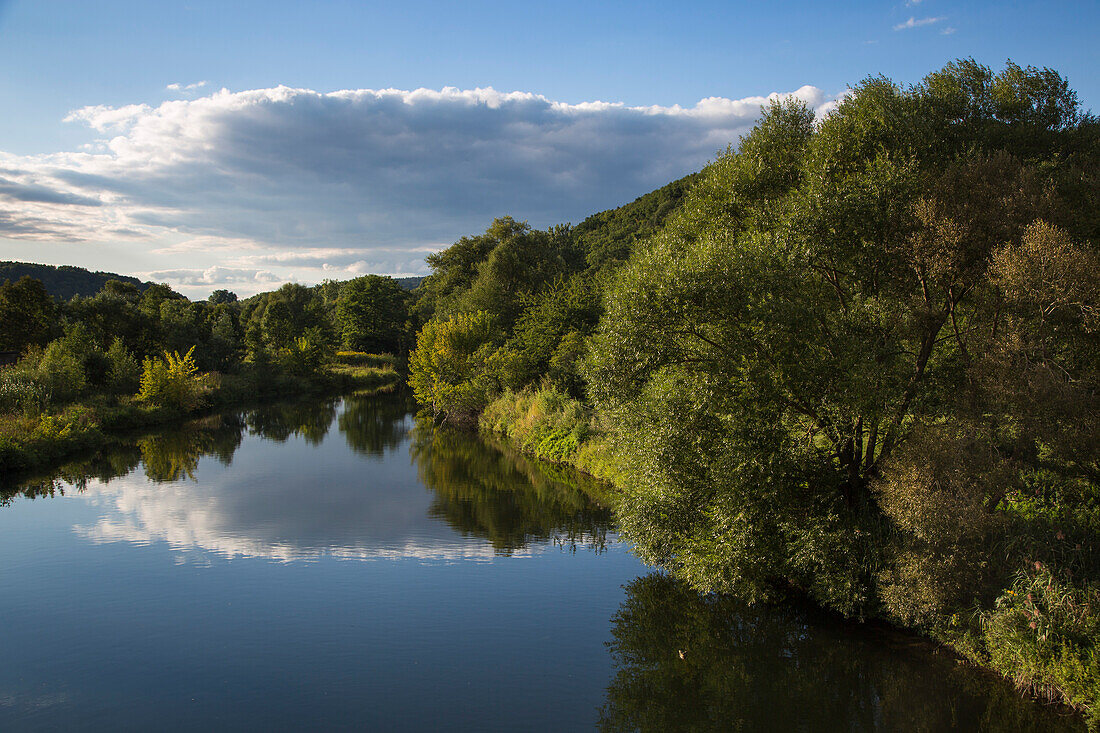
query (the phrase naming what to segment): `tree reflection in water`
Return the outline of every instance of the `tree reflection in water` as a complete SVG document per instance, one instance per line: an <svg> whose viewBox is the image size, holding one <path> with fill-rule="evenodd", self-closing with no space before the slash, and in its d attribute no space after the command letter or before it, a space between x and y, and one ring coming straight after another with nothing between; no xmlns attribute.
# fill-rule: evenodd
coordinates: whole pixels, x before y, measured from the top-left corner
<svg viewBox="0 0 1100 733"><path fill-rule="evenodd" d="M112 445L88 457L66 463L48 474L25 478L17 485L0 488L0 507L18 496L32 498L64 494L67 486L82 492L90 479L106 483L116 478L128 475L142 465L149 480L159 483L193 479L200 459L209 455L224 465L230 464L246 430L255 435L281 442L300 435L307 443L317 445L323 440L336 416L338 400L326 399L273 405L243 412L209 416L135 438L132 442Z"/></svg>
<svg viewBox="0 0 1100 733"><path fill-rule="evenodd" d="M596 481L578 472L531 460L504 446L447 428L436 428L423 420L414 427L410 451L421 481L437 495L430 512L464 535L484 537L490 541L497 553L507 555L526 547L529 543L553 540L574 551L579 543L600 552L605 548L607 531L612 520L610 511L596 503L591 496L599 494Z"/></svg>
<svg viewBox="0 0 1100 733"><path fill-rule="evenodd" d="M749 731L1036 731L1077 730L1078 720L1020 698L1007 683L965 666L906 635L843 624L796 607L748 608L728 598L700 594L659 572L638 578L627 586L627 598L612 620L612 639L608 645L617 669L608 688L598 727L604 731L744 730Z"/></svg>
<svg viewBox="0 0 1100 733"><path fill-rule="evenodd" d="M408 428L407 418L415 409L411 393L398 390L388 394L353 394L344 398L343 409L338 419L338 426L349 447L358 453L379 458L385 450L397 448L407 436Z"/></svg>
<svg viewBox="0 0 1100 733"><path fill-rule="evenodd" d="M189 423L180 429L161 432L141 438L137 442L146 476L152 481L160 483L178 481L185 478L194 480L199 458L211 455L224 465L230 465L234 454L241 443L244 424L239 415L222 416L213 416Z"/></svg>
<svg viewBox="0 0 1100 733"><path fill-rule="evenodd" d="M353 452L376 458L407 443L421 482L435 495L423 521L441 520L463 536L484 538L498 554L512 554L536 543L552 541L574 551L581 544L601 553L605 547L612 514L591 497L600 495L597 482L573 470L528 459L505 446L477 436L420 424L409 435L411 404L407 392L384 395L353 395L340 400L327 400L278 404L240 413L212 416L137 438L130 444L107 449L85 460L70 463L50 475L31 480L0 495L5 504L15 496L51 496L72 487L82 491L91 478L105 483L142 467L147 478L156 484L195 480L200 460L207 456L229 466L246 433L283 443L296 435L313 446L322 443L334 422ZM368 498L378 498L378 492L357 497L333 489L317 505L321 510L335 502L346 502L343 517L362 511Z"/></svg>
<svg viewBox="0 0 1100 733"><path fill-rule="evenodd" d="M319 445L325 438L335 418L339 401L335 399L321 399L308 401L278 404L250 411L244 414L244 421L251 433L279 442L284 442L293 436L300 436L310 445Z"/></svg>
<svg viewBox="0 0 1100 733"><path fill-rule="evenodd" d="M17 497L32 499L42 497L63 496L69 487L81 493L86 487L90 479L106 483L118 477L128 475L141 464L141 451L137 444L116 447L100 453L89 459L67 463L52 473L28 478L16 485L0 487L0 507L8 505Z"/></svg>

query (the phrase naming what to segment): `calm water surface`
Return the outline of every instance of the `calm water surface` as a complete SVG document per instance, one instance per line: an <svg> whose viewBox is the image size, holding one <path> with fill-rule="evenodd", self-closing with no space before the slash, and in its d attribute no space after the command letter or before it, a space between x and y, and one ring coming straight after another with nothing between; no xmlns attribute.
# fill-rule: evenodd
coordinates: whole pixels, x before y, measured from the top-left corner
<svg viewBox="0 0 1100 733"><path fill-rule="evenodd" d="M795 609L749 610L715 597L702 597L641 565L618 538L598 487L575 473L533 462L477 438L415 427L403 396L382 396L283 406L212 418L135 441L131 446L26 483L0 485L5 498L0 514L0 730L351 729L384 730L853 730L1075 730L1079 722L1017 698L1010 688L900 635L836 624Z"/></svg>

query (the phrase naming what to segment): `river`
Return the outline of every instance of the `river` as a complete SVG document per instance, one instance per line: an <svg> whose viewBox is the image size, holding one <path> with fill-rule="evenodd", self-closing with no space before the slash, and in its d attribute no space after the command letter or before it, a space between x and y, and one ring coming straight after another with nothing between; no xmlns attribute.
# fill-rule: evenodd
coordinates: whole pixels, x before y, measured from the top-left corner
<svg viewBox="0 0 1100 733"><path fill-rule="evenodd" d="M417 426L405 396L389 395L282 405L212 417L133 440L123 447L30 480L0 484L0 730L367 730L530 731L553 730L1056 731L1081 729L1080 719L1020 698L1009 685L903 634L839 622L799 608L749 609L715 596L701 596L639 562L616 532L600 486L573 471L533 461L483 438Z"/></svg>

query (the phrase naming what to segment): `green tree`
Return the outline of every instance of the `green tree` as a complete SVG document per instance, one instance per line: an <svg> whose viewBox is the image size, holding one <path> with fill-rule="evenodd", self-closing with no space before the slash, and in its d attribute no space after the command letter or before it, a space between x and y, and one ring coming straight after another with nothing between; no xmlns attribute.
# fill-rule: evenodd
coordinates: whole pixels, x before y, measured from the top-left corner
<svg viewBox="0 0 1100 733"><path fill-rule="evenodd" d="M121 338L115 337L106 353L106 357L108 364L107 385L114 393L134 393L139 387L142 370L141 365L133 354L125 346Z"/></svg>
<svg viewBox="0 0 1100 733"><path fill-rule="evenodd" d="M121 338L128 348L144 351L160 347L162 340L155 318L140 308L141 293L132 283L110 280L99 293L89 298L74 298L67 306L68 316L73 320L83 323L89 330L97 344L105 348L116 337Z"/></svg>
<svg viewBox="0 0 1100 733"><path fill-rule="evenodd" d="M326 341L331 334L332 326L328 321L323 301L317 290L294 283L287 283L274 292L263 294L262 298L248 314L248 320L259 320L265 338L269 347L275 349L287 348L296 339L301 338L309 328L320 329Z"/></svg>
<svg viewBox="0 0 1100 733"><path fill-rule="evenodd" d="M233 292L223 289L219 289L213 291L208 298L208 302L213 305L236 303L239 297Z"/></svg>
<svg viewBox="0 0 1100 733"><path fill-rule="evenodd" d="M56 305L41 282L28 276L23 276L17 282L5 281L0 287L0 350L23 351L27 346L34 345L44 346L48 342L56 327Z"/></svg>
<svg viewBox="0 0 1100 733"><path fill-rule="evenodd" d="M773 104L741 145L708 167L664 230L621 270L605 297L606 314L590 349L589 386L624 451L626 483L622 522L644 558L671 567L702 589L739 591L751 598L767 596L779 585L790 582L844 613L864 613L877 602L873 573L884 563L881 512L872 485L918 425L958 419L964 405L984 401L973 371L991 333L1004 333L1005 313L990 268L999 246L1023 241L1035 221L1072 222L1052 183L1063 139L1082 118L1067 111L1071 99L1051 72L1010 66L996 76L971 62L959 62L905 90L882 78L867 79L820 124L801 103ZM990 448L1012 450L993 430ZM1076 389L1082 404L1093 404L1089 389Z"/></svg>
<svg viewBox="0 0 1100 733"><path fill-rule="evenodd" d="M372 353L398 353L404 350L406 332L408 293L391 277L368 275L344 283L336 303L335 317L341 336L341 343L346 350Z"/></svg>
<svg viewBox="0 0 1100 733"><path fill-rule="evenodd" d="M499 334L494 317L484 311L470 314L460 314L445 320L432 320L427 323L418 335L416 348L409 356L409 382L419 403L426 406L436 418L457 424L470 423L476 420L477 413L488 403L492 387L488 379L486 365L499 340Z"/></svg>
<svg viewBox="0 0 1100 733"><path fill-rule="evenodd" d="M424 317L482 310L495 315L502 329L509 330L524 306L525 300L560 277L567 276L583 266L583 256L574 243L570 228L566 226L555 227L548 231L533 230L526 222L518 222L509 217L495 219L483 235L463 238L446 250L429 256L427 260L434 273L422 283L418 307Z"/></svg>
<svg viewBox="0 0 1100 733"><path fill-rule="evenodd" d="M285 300L278 299L268 304L260 321L265 340L274 348L286 348L295 337L295 320L291 312L289 304Z"/></svg>
<svg viewBox="0 0 1100 733"><path fill-rule="evenodd" d="M183 296L175 292L166 284L152 284L143 292L139 301L139 307L150 316L155 318L159 317L161 303L167 300L178 300L183 298Z"/></svg>
<svg viewBox="0 0 1100 733"><path fill-rule="evenodd" d="M234 317L235 313L223 304L212 308L206 318L206 325L209 330L209 340L207 346L210 353L209 360L212 366L223 371L233 371L240 363L244 346L237 321Z"/></svg>

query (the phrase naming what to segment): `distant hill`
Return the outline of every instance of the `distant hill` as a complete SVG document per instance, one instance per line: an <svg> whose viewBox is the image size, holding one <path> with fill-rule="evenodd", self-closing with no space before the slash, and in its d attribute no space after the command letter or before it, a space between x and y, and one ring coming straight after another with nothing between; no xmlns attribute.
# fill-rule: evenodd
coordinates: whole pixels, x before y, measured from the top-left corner
<svg viewBox="0 0 1100 733"><path fill-rule="evenodd" d="M93 272L81 267L64 265L58 266L10 261L0 261L0 284L7 280L16 281L26 275L42 281L49 293L55 297L66 301L77 295L84 297L93 296L101 290L107 281L112 279L134 284L143 292L153 283L141 281L137 278L109 272L97 271ZM394 278L403 288L410 291L418 287L424 277L420 276Z"/></svg>
<svg viewBox="0 0 1100 733"><path fill-rule="evenodd" d="M420 284L424 280L424 276L411 276L409 277L402 277L394 278L403 289L408 290L415 290Z"/></svg>
<svg viewBox="0 0 1100 733"><path fill-rule="evenodd" d="M93 272L83 268L74 266L60 266L8 261L0 261L0 283L7 280L16 281L25 275L42 281L47 291L56 298L67 301L75 295L92 296L99 292L109 279L135 284L142 292L152 284L130 276L100 271Z"/></svg>

